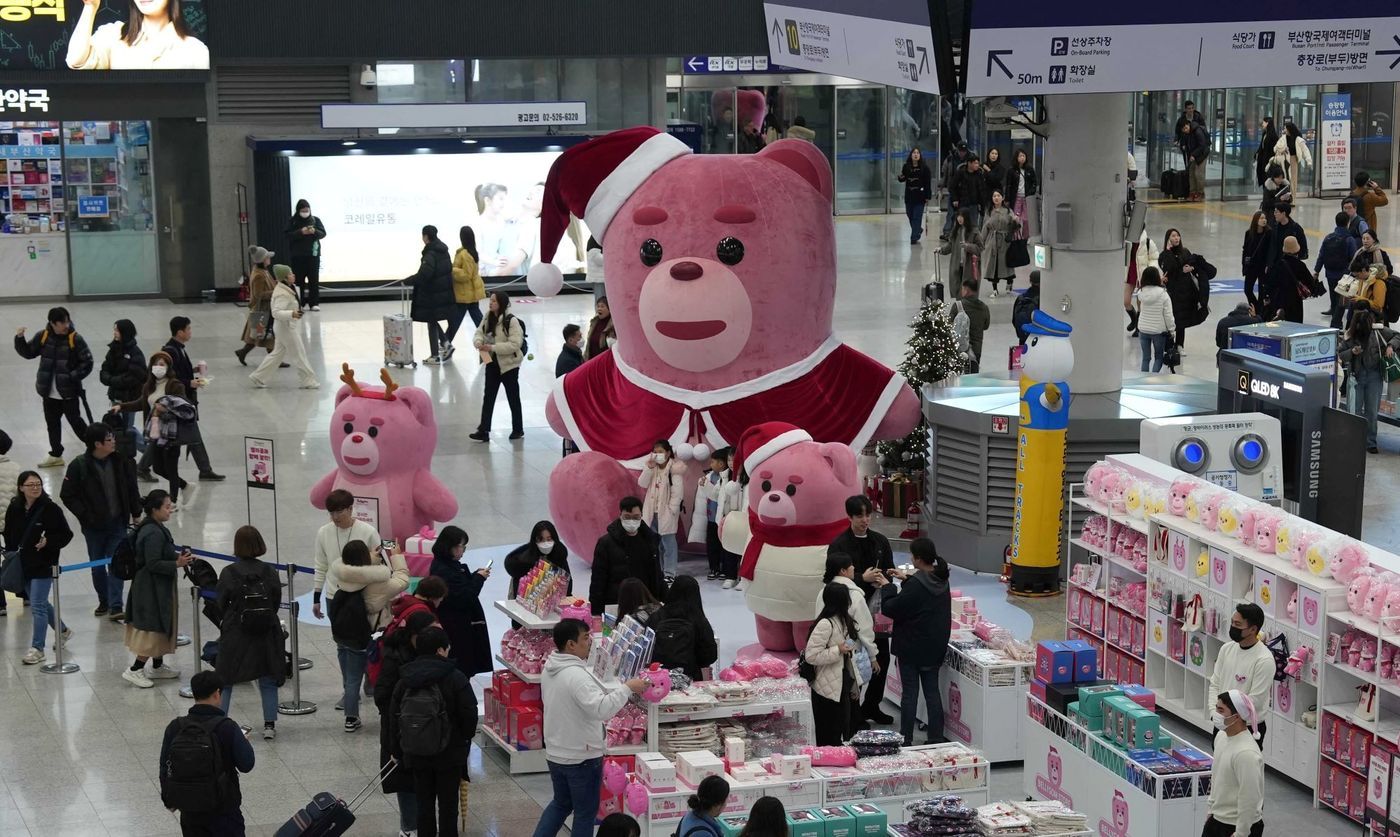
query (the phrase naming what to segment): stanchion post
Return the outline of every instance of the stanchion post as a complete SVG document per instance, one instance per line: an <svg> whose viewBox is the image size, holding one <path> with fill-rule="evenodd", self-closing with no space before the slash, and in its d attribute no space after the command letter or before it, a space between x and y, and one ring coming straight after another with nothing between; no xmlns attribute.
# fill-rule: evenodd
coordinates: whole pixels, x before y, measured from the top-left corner
<svg viewBox="0 0 1400 837"><path fill-rule="evenodd" d="M202 672L202 647L200 624L202 597L198 587L191 586L192 634L196 656L194 673ZM182 697L193 698L192 686L187 682L181 686L180 693Z"/></svg>
<svg viewBox="0 0 1400 837"><path fill-rule="evenodd" d="M292 700L279 703L278 708L279 714L296 716L314 713L317 707L315 703L301 700L300 675L301 665L292 665ZM299 604L292 594L293 590L292 579L295 573L295 566L287 564L288 582L289 632L292 659L299 662L299 631L298 626Z"/></svg>
<svg viewBox="0 0 1400 837"><path fill-rule="evenodd" d="M40 667L41 672L49 674L69 674L78 672L80 668L77 664L70 661L65 663L64 656L66 649L66 643L63 637L63 622L61 612L60 579L62 572L62 568L56 565L53 568L53 587L51 593L51 598L55 625L54 629L55 641L55 661Z"/></svg>
<svg viewBox="0 0 1400 837"><path fill-rule="evenodd" d="M290 603L295 602L294 580L297 573L295 565L287 564L287 601ZM295 657L296 668L299 670L308 670L312 668L314 663L311 659L298 656Z"/></svg>

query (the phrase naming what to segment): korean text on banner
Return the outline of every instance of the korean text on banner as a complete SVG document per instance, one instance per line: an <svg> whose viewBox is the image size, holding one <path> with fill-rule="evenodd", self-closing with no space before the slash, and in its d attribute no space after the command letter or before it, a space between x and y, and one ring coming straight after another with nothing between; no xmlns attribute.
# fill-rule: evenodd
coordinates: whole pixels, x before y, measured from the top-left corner
<svg viewBox="0 0 1400 837"><path fill-rule="evenodd" d="M1345 190L1351 188L1351 165L1350 160L1351 138L1351 93L1335 93L1322 95L1321 135L1319 144L1321 185L1324 190Z"/></svg>
<svg viewBox="0 0 1400 837"><path fill-rule="evenodd" d="M269 439L245 437L245 466L247 486L251 488L275 489L275 476L273 456L273 442Z"/></svg>

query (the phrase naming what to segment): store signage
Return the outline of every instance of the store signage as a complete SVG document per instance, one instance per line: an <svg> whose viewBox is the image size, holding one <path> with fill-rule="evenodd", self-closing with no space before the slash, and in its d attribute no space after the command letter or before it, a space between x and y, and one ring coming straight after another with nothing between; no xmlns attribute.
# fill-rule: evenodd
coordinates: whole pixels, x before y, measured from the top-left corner
<svg viewBox="0 0 1400 837"><path fill-rule="evenodd" d="M379 502L378 498L355 496L352 508L352 514L355 519L366 523L372 526L377 533L379 529Z"/></svg>
<svg viewBox="0 0 1400 837"><path fill-rule="evenodd" d="M77 197L78 210L78 218L105 218L110 217L109 197L105 195L81 195Z"/></svg>
<svg viewBox="0 0 1400 837"><path fill-rule="evenodd" d="M852 0L791 0L786 3L764 2L766 32L772 63L936 94L939 93L928 3L924 0L885 0L879 4Z"/></svg>
<svg viewBox="0 0 1400 837"><path fill-rule="evenodd" d="M1365 6L1327 8L1328 18L1318 18L1319 7L1310 0L1246 0L1181 8L1156 4L1126 4L1104 0L1086 0L1066 5L1033 0L973 4L965 65L968 96L1119 92L1149 90L1400 81L1400 17L1379 17Z"/></svg>
<svg viewBox="0 0 1400 837"><path fill-rule="evenodd" d="M744 72L770 72L770 61L769 56L717 56L698 55L694 56L685 56L682 61L682 74L693 75ZM773 67L771 69L787 72L787 68Z"/></svg>
<svg viewBox="0 0 1400 837"><path fill-rule="evenodd" d="M49 111L50 98L49 91L43 88L0 88L0 112L9 112L28 113L31 108L45 113ZM0 7L0 19L3 19L4 9ZM0 31L0 41L3 41L4 34Z"/></svg>
<svg viewBox="0 0 1400 837"><path fill-rule="evenodd" d="M1350 158L1351 136L1351 95L1347 93L1322 94L1320 165L1322 188L1345 190L1351 188L1351 163Z"/></svg>
<svg viewBox="0 0 1400 837"><path fill-rule="evenodd" d="M505 102L450 104L333 104L320 106L322 127L328 129L420 128L502 127L538 126L542 127L584 125L588 122L587 106L585 101L562 101L558 102Z"/></svg>
<svg viewBox="0 0 1400 837"><path fill-rule="evenodd" d="M0 145L0 159L58 159L63 151L59 145Z"/></svg>
<svg viewBox="0 0 1400 837"><path fill-rule="evenodd" d="M245 462L246 480L248 488L275 489L275 474L273 458L273 441L269 439L249 437L245 437Z"/></svg>
<svg viewBox="0 0 1400 837"><path fill-rule="evenodd" d="M131 24L128 11L135 3L93 3L82 0L0 0L0 55L4 70L69 70L69 45L88 38L93 46L86 56L72 56L82 64L71 69L104 71L145 70L209 70L207 0L182 0L178 4L150 3L163 16L167 8L175 10L186 34L152 58L149 51L132 49L126 45L122 36ZM138 16L137 20L144 24L145 18Z"/></svg>

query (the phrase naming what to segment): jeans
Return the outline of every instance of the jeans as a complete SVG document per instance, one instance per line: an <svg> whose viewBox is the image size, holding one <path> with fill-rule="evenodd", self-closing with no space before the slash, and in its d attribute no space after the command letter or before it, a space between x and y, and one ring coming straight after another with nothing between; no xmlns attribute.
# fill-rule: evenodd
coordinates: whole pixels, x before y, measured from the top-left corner
<svg viewBox="0 0 1400 837"><path fill-rule="evenodd" d="M547 762L553 788L553 799L545 808L534 832L534 837L555 837L571 812L575 818L570 837L592 837L601 793L603 759L599 757L574 765L566 765Z"/></svg>
<svg viewBox="0 0 1400 837"><path fill-rule="evenodd" d="M1161 371L1167 345L1168 334L1165 332L1154 334L1139 333L1142 354L1141 371L1145 372L1149 371L1149 360L1153 361L1151 372L1156 373Z"/></svg>
<svg viewBox="0 0 1400 837"><path fill-rule="evenodd" d="M660 534L660 548L663 574L673 577L677 574L678 567L678 550L676 533L670 534ZM653 515L647 525L659 534L659 521L657 515Z"/></svg>
<svg viewBox="0 0 1400 837"><path fill-rule="evenodd" d="M53 627L60 632L66 628L66 623L61 630L56 624L53 605L50 600L50 596L54 581L52 575L28 579L27 586L33 624L31 647L41 651L44 647L48 628Z"/></svg>
<svg viewBox="0 0 1400 837"><path fill-rule="evenodd" d="M449 343L453 341L466 316L470 315L475 325L479 326L483 318L479 302L457 303L453 316L449 320L449 326L444 339Z"/></svg>
<svg viewBox="0 0 1400 837"><path fill-rule="evenodd" d="M343 682L343 699L344 713L347 718L359 718L360 692L361 684L365 676L367 663L367 649L354 649L337 643L337 655Z"/></svg>
<svg viewBox="0 0 1400 837"><path fill-rule="evenodd" d="M899 666L902 687L901 704L901 732L907 745L912 745L919 693L922 687L926 704L926 717L929 740L943 740L943 711L939 689L939 671L941 666L920 666L900 659Z"/></svg>
<svg viewBox="0 0 1400 837"><path fill-rule="evenodd" d="M411 832L418 828L417 815L418 808L417 801L417 794L413 791L399 791L396 795L398 800L400 816L400 831Z"/></svg>
<svg viewBox="0 0 1400 837"><path fill-rule="evenodd" d="M84 438L86 427L82 419L79 400L75 398L59 399L44 397L43 402L43 409L50 447L50 455L57 457L62 456L64 448L61 441L61 419L66 419L75 434L80 440Z"/></svg>
<svg viewBox="0 0 1400 837"><path fill-rule="evenodd" d="M513 435L523 434L523 423L519 383L519 367L503 374L498 363L493 359L486 367L486 374L481 419L478 429L481 432L490 432L493 412L498 390L504 386L511 413Z"/></svg>
<svg viewBox="0 0 1400 837"><path fill-rule="evenodd" d="M1354 367L1350 385L1357 387L1357 406L1359 414L1367 420L1366 442L1368 447L1377 447L1377 425L1380 400L1386 385L1382 369L1367 369L1363 368L1358 371Z"/></svg>
<svg viewBox="0 0 1400 837"><path fill-rule="evenodd" d="M923 231L923 219L926 203L921 201L917 202L910 202L906 201L905 206L906 212L910 225L910 231L911 242L919 242Z"/></svg>
<svg viewBox="0 0 1400 837"><path fill-rule="evenodd" d="M89 560L94 561L111 557L128 532L124 518L117 518L106 524L93 528L84 527L82 531L87 547ZM108 567L93 567L91 571L92 581L101 606L114 613L122 611L123 591L123 581L108 571Z"/></svg>
<svg viewBox="0 0 1400 837"><path fill-rule="evenodd" d="M262 706L264 723L275 723L277 718L278 698L278 678L274 676L262 676L256 681L260 694ZM225 714L229 713L234 690L236 684L230 683L224 685L222 689L222 708Z"/></svg>

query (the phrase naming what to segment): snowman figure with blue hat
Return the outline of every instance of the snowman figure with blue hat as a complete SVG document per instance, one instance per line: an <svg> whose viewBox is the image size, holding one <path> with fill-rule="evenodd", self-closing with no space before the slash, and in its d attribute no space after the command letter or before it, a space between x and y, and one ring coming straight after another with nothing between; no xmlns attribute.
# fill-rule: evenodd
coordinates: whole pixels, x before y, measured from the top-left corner
<svg viewBox="0 0 1400 837"><path fill-rule="evenodd" d="M1066 381L1073 370L1074 354L1070 336L1073 327L1038 309L1033 313L1031 322L1024 329L1029 337L1022 358L1022 426L1045 430L1066 429L1068 424L1069 387Z"/></svg>

